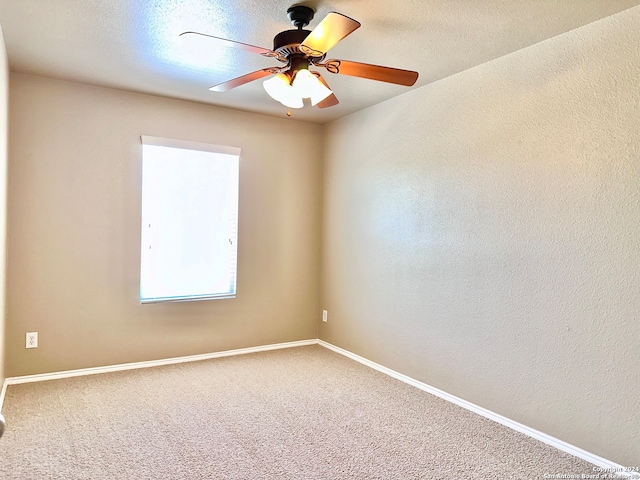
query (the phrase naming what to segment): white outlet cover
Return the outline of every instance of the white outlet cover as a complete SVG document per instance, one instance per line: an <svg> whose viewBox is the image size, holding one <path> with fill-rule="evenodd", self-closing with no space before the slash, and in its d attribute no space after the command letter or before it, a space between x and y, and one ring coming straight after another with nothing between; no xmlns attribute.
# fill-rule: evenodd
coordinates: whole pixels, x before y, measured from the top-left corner
<svg viewBox="0 0 640 480"><path fill-rule="evenodd" d="M37 348L38 346L38 333L36 332L29 332L27 333L26 334L26 348Z"/></svg>
<svg viewBox="0 0 640 480"><path fill-rule="evenodd" d="M327 319L328 315L327 310L323 310L322 320L323 322L327 322L329 320Z"/></svg>

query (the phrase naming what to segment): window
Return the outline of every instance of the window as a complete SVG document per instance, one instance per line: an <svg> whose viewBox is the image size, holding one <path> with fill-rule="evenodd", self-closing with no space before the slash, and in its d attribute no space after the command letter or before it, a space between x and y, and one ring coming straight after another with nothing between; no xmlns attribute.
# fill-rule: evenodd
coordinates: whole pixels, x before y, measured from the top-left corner
<svg viewBox="0 0 640 480"><path fill-rule="evenodd" d="M145 303L221 298L234 298L236 292L238 177L240 149L236 148L142 136L142 214L140 302Z"/></svg>

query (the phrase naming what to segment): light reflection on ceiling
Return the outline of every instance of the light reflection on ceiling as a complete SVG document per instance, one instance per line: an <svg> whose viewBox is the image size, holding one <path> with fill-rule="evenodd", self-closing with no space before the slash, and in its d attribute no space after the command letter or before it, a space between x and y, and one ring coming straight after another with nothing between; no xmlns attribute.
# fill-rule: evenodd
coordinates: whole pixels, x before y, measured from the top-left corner
<svg viewBox="0 0 640 480"><path fill-rule="evenodd" d="M224 1L218 0L161 0L145 5L138 15L144 18L135 19L137 24L143 27L135 44L140 58L155 68L171 71L177 69L186 69L194 73L202 73L210 75L217 72L221 75L228 70L227 65L238 61L236 52L228 48L215 46L203 39L195 36L179 36L186 31L196 31L227 38L235 35L230 26L229 17L225 13Z"/></svg>

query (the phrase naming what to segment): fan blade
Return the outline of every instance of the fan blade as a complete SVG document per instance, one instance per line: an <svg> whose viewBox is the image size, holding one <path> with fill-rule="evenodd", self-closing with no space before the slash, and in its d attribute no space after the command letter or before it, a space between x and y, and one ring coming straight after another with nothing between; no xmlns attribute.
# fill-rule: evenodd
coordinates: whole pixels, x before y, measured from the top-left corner
<svg viewBox="0 0 640 480"><path fill-rule="evenodd" d="M302 52L313 57L319 57L323 55L344 38L361 26L360 23L339 13L334 12L330 12L313 30L300 45L299 47Z"/></svg>
<svg viewBox="0 0 640 480"><path fill-rule="evenodd" d="M414 85L418 78L418 72L388 67L349 61L331 59L324 63L329 66L328 70L332 73L336 73L351 76L369 79L406 86L410 86Z"/></svg>
<svg viewBox="0 0 640 480"><path fill-rule="evenodd" d="M237 87L241 86L245 84L259 79L274 73L274 68L265 68L236 78L211 87L209 90L217 92L224 92Z"/></svg>
<svg viewBox="0 0 640 480"><path fill-rule="evenodd" d="M269 49L264 48L230 40L205 34L196 32L182 32L179 36L192 36L196 35L202 37L212 40L212 44L214 43L220 46L234 48L269 57L279 57L278 53Z"/></svg>
<svg viewBox="0 0 640 480"><path fill-rule="evenodd" d="M319 108L326 108L334 106L338 104L339 102L336 96L333 93L325 99L320 102L316 105ZM316 76L325 87L331 90L329 86L323 77L317 72L312 72L312 74Z"/></svg>

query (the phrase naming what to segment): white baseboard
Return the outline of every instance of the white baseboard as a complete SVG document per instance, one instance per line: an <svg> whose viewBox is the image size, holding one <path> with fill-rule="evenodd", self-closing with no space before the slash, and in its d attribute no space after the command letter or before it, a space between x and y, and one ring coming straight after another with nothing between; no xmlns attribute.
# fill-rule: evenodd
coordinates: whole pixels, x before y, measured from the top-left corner
<svg viewBox="0 0 640 480"><path fill-rule="evenodd" d="M603 469L602 472L619 474L619 478L634 479L640 479L640 475L633 473L624 472L625 468L620 465L563 441L498 414L424 383L371 361L365 358L324 341L318 338L318 344L392 377L415 387L503 425L556 448L593 464L598 467ZM594 474L600 473L594 471Z"/></svg>
<svg viewBox="0 0 640 480"><path fill-rule="evenodd" d="M2 408L4 401L5 396L7 387L8 385L6 378L3 383L2 388L0 392L0 413L2 412Z"/></svg>
<svg viewBox="0 0 640 480"><path fill-rule="evenodd" d="M261 352L272 350L297 347L317 344L317 339L310 339L308 340L298 341L268 345L210 353L164 359L151 361L139 362L81 369L41 374L13 377L5 379L2 390L0 394L0 412L1 412L6 392L7 386L19 384L52 380L89 375L160 366L205 360L230 356L240 355Z"/></svg>
<svg viewBox="0 0 640 480"><path fill-rule="evenodd" d="M313 345L317 344L408 384L510 428L565 452L591 463L609 473L618 472L619 478L632 479L640 479L640 475L624 472L624 467L597 455L593 454L575 446L486 409L405 375L383 366L358 355L319 339L306 340L268 345L203 354L151 361L122 364L50 373L6 378L3 384L0 394L0 411L1 413L7 386L11 385L81 376L168 365L189 362L289 348Z"/></svg>

